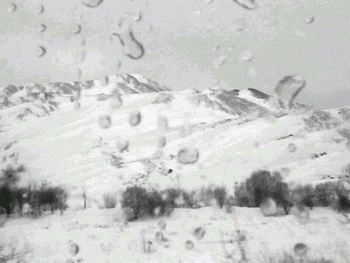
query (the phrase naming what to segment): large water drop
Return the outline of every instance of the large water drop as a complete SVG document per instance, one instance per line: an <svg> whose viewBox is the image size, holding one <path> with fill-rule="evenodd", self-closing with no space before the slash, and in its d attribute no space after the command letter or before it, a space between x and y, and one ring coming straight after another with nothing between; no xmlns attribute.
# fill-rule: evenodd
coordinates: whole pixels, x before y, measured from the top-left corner
<svg viewBox="0 0 350 263"><path fill-rule="evenodd" d="M100 117L98 121L100 128L104 129L108 129L111 125L112 121L110 116L108 115L104 115L100 116Z"/></svg>
<svg viewBox="0 0 350 263"><path fill-rule="evenodd" d="M177 161L182 164L192 164L197 162L199 158L199 154L198 150L197 150L193 148L184 148L180 150L177 155Z"/></svg>
<svg viewBox="0 0 350 263"><path fill-rule="evenodd" d="M138 111L134 111L130 113L129 118L129 124L132 126L136 126L140 124L141 120L141 113Z"/></svg>
<svg viewBox="0 0 350 263"><path fill-rule="evenodd" d="M294 101L303 88L306 86L306 81L302 79L299 75L290 75L292 76L287 76L278 82L274 91L275 95L277 95L278 99L282 102L283 106L290 108L292 107Z"/></svg>
<svg viewBox="0 0 350 263"><path fill-rule="evenodd" d="M123 51L125 55L132 59L140 59L144 56L145 52L143 45L137 40L133 32L129 27L125 26L121 26L121 32L119 33L113 33L113 35L117 37L119 39L121 46L122 44Z"/></svg>
<svg viewBox="0 0 350 263"><path fill-rule="evenodd" d="M8 8L7 11L11 13L15 12L17 9L17 5L15 3L11 3Z"/></svg>
<svg viewBox="0 0 350 263"><path fill-rule="evenodd" d="M36 50L37 54L38 57L43 57L47 52L46 48L43 46L38 46L37 51Z"/></svg>

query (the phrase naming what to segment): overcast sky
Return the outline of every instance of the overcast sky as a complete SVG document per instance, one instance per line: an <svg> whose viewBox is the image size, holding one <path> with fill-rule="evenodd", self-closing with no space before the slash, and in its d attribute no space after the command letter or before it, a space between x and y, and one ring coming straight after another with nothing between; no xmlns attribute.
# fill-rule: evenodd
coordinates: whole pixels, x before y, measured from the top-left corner
<svg viewBox="0 0 350 263"><path fill-rule="evenodd" d="M205 89L217 85L227 89L252 87L270 93L281 78L286 75L299 74L307 81L307 86L298 100L321 108L328 108L350 105L350 0L256 0L258 7L253 10L244 9L232 0L104 0L102 4L95 8L90 8L83 5L81 0L58 1L48 0L0 0L0 85L75 80L79 78L78 69L82 69L82 79L102 78L103 76L118 73L139 73L166 85L175 90L189 88ZM110 37L113 32L121 34L122 30L118 25L120 21L128 21L136 39L144 46L145 54L141 59L132 59L125 54L118 37ZM82 33L74 35L77 23L82 25ZM38 57L41 53L40 44L48 50L44 56ZM39 14L38 9L41 4L45 7L44 12ZM18 7L13 13L10 4L15 3ZM86 58L82 61L80 53L85 50ZM81 38L86 38L86 46L81 46ZM41 23L47 27L46 32L41 32Z"/></svg>

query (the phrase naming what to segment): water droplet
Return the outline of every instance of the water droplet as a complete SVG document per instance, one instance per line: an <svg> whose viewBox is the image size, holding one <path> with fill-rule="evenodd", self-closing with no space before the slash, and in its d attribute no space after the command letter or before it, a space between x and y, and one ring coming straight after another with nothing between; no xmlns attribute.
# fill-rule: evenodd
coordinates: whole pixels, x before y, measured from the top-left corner
<svg viewBox="0 0 350 263"><path fill-rule="evenodd" d="M75 243L70 243L69 246L69 252L71 256L74 256L78 254L80 249L78 245Z"/></svg>
<svg viewBox="0 0 350 263"><path fill-rule="evenodd" d="M277 214L277 205L275 201L271 198L268 198L261 202L261 203L259 207L261 212L264 216L276 216Z"/></svg>
<svg viewBox="0 0 350 263"><path fill-rule="evenodd" d="M36 13L39 14L43 14L45 10L45 9L44 5L39 5L36 9Z"/></svg>
<svg viewBox="0 0 350 263"><path fill-rule="evenodd" d="M155 240L158 244L162 244L165 240L166 242L166 238L165 238L163 233L158 231L159 232L156 232L155 236Z"/></svg>
<svg viewBox="0 0 350 263"><path fill-rule="evenodd" d="M76 101L74 103L74 110L78 110L82 107L81 106L80 102Z"/></svg>
<svg viewBox="0 0 350 263"><path fill-rule="evenodd" d="M138 111L134 111L130 113L129 118L129 124L132 126L136 126L140 124L141 120L141 113Z"/></svg>
<svg viewBox="0 0 350 263"><path fill-rule="evenodd" d="M88 7L93 8L97 7L101 4L102 4L104 0L82 0L82 4Z"/></svg>
<svg viewBox="0 0 350 263"><path fill-rule="evenodd" d="M38 46L37 51L37 55L38 57L42 57L47 53L46 48L42 46Z"/></svg>
<svg viewBox="0 0 350 263"><path fill-rule="evenodd" d="M142 20L142 12L141 14L140 10L134 18L134 21L139 22Z"/></svg>
<svg viewBox="0 0 350 263"><path fill-rule="evenodd" d="M128 151L129 145L129 141L124 139L119 139L121 140L118 140L116 144L117 150L121 153L126 152L124 151Z"/></svg>
<svg viewBox="0 0 350 263"><path fill-rule="evenodd" d="M293 153L297 150L297 146L293 143L288 144L288 148L287 146L289 152Z"/></svg>
<svg viewBox="0 0 350 263"><path fill-rule="evenodd" d="M46 31L47 27L45 24L40 24L39 31L40 33L41 31L41 33Z"/></svg>
<svg viewBox="0 0 350 263"><path fill-rule="evenodd" d="M207 3L211 3L215 0L206 0Z"/></svg>
<svg viewBox="0 0 350 263"><path fill-rule="evenodd" d="M81 33L82 31L82 26L80 24L76 24L74 28L74 34L76 35Z"/></svg>
<svg viewBox="0 0 350 263"><path fill-rule="evenodd" d="M167 138L163 136L159 138L158 137L157 146L159 148L164 148L166 145L166 141L167 143L166 139Z"/></svg>
<svg viewBox="0 0 350 263"><path fill-rule="evenodd" d="M143 45L136 39L133 32L130 28L125 26L121 26L121 33L113 33L113 35L117 37L119 39L121 46L122 44L123 51L125 55L132 59L140 59L144 56L145 52Z"/></svg>
<svg viewBox="0 0 350 263"><path fill-rule="evenodd" d="M305 18L305 23L308 24L312 24L314 21L315 20L313 16L310 16Z"/></svg>
<svg viewBox="0 0 350 263"><path fill-rule="evenodd" d="M233 26L233 30L237 32L239 32L244 30L244 26L237 22L236 22L231 26Z"/></svg>
<svg viewBox="0 0 350 263"><path fill-rule="evenodd" d="M199 15L200 15L202 11L200 10L196 10L192 12L194 13L192 14Z"/></svg>
<svg viewBox="0 0 350 263"><path fill-rule="evenodd" d="M303 243L297 243L296 245L295 243L293 250L296 256L301 257L305 256L306 255L308 250L306 245Z"/></svg>
<svg viewBox="0 0 350 263"><path fill-rule="evenodd" d="M200 241L199 240L203 239L203 238L206 233L205 229L202 227L198 227L194 229L192 233L192 234L196 239L196 240Z"/></svg>
<svg viewBox="0 0 350 263"><path fill-rule="evenodd" d="M199 154L197 150L193 148L184 148L180 150L177 155L177 161L182 164L192 164L197 162L199 158Z"/></svg>
<svg viewBox="0 0 350 263"><path fill-rule="evenodd" d="M233 0L233 2L238 4L240 6L246 9L251 10L256 9L258 6L256 2L254 1L256 0Z"/></svg>
<svg viewBox="0 0 350 263"><path fill-rule="evenodd" d="M194 243L192 241L188 240L185 242L185 248L188 250L193 250L194 248Z"/></svg>
<svg viewBox="0 0 350 263"><path fill-rule="evenodd" d="M100 128L105 129L106 129L110 128L112 121L110 116L108 115L102 115L101 117L100 115L99 122L98 120Z"/></svg>
<svg viewBox="0 0 350 263"><path fill-rule="evenodd" d="M216 70L220 68L226 61L226 56L222 55L218 56L214 61L214 67Z"/></svg>
<svg viewBox="0 0 350 263"><path fill-rule="evenodd" d="M310 218L310 209L304 205L299 203L300 204L298 204L292 208L291 213L292 214L293 214L297 221L301 224L306 224L309 222Z"/></svg>
<svg viewBox="0 0 350 263"><path fill-rule="evenodd" d="M17 10L17 5L15 3L11 3L8 8L7 11L13 13Z"/></svg>
<svg viewBox="0 0 350 263"><path fill-rule="evenodd" d="M293 105L293 103L296 98L301 91L306 85L306 81L302 79L299 75L292 75L290 76L286 76L281 80L278 83L274 91L275 94L280 101L284 107L291 108Z"/></svg>
<svg viewBox="0 0 350 263"><path fill-rule="evenodd" d="M163 231L166 229L167 225L165 220L159 220L158 223L158 228Z"/></svg>
<svg viewBox="0 0 350 263"><path fill-rule="evenodd" d="M253 60L254 56L252 52L247 50L246 50L242 52L241 53L239 56L239 60L242 61L246 61L248 62Z"/></svg>

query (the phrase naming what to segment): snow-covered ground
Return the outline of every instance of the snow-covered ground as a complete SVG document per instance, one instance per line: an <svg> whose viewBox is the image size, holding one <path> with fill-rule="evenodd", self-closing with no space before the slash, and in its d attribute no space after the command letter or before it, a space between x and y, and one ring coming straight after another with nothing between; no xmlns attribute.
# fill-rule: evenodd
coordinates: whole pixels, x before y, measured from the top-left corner
<svg viewBox="0 0 350 263"><path fill-rule="evenodd" d="M265 262L270 257L278 258L285 252L294 255L293 248L296 243L304 243L308 249L307 256L311 258L321 258L330 259L338 263L349 262L350 256L350 246L349 242L350 224L344 224L340 222L341 216L332 210L317 208L312 210L310 220L302 223L292 215L280 217L264 217L257 208L235 208L234 213L227 213L217 208L207 207L198 209L178 209L169 217L137 221L123 224L121 214L118 209L91 209L76 211L66 211L62 217L58 214L44 216L37 219L21 218L9 220L4 227L0 229L1 243L14 244L19 250L23 249L28 252L25 256L26 262L40 263L57 262L76 262L81 258L85 262L168 262L238 262L240 255L240 246L244 251L249 262ZM202 227L205 231L203 238L199 240L193 233L197 227ZM71 244L78 244L79 252L73 257L70 248ZM149 253L143 252L143 239L147 245L151 241ZM164 236L163 242L157 242L157 232L161 232ZM241 239L239 247L237 229L246 239ZM187 240L193 242L193 249L188 248ZM226 258L225 254L230 254L232 259Z"/></svg>

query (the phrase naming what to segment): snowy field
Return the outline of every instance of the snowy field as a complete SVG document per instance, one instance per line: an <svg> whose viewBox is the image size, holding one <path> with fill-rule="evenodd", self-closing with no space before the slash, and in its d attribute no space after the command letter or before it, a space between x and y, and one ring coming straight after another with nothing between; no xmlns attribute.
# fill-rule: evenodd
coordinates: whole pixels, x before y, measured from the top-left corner
<svg viewBox="0 0 350 263"><path fill-rule="evenodd" d="M292 215L280 217L264 217L257 208L236 208L233 213L227 213L217 208L208 207L197 209L178 209L169 217L124 223L119 209L90 209L77 211L67 210L62 217L58 214L44 216L38 219L20 218L8 221L0 231L1 243L14 244L18 249L27 251L24 262L168 262L239 262L242 248L249 262L267 262L270 257L277 258L285 252L293 255L293 246L298 243L304 243L307 247L307 257L328 259L338 263L349 262L350 254L349 240L350 230L350 224L341 223L341 216L326 208L316 208L311 211L310 221L301 223ZM205 231L195 235L194 230L199 227ZM73 244L79 245L79 252L75 255L76 251Z"/></svg>

